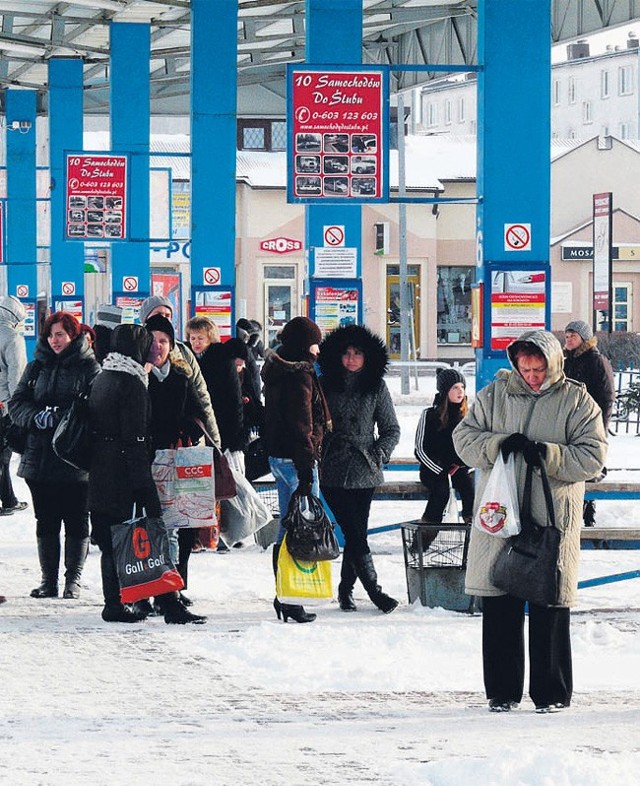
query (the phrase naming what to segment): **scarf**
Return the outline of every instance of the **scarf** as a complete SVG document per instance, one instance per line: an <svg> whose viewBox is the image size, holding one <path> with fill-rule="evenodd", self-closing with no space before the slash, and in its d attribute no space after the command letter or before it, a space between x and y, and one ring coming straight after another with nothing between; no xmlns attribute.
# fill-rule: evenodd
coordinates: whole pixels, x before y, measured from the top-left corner
<svg viewBox="0 0 640 786"><path fill-rule="evenodd" d="M138 378L142 382L145 387L148 387L148 375L142 366L130 357L117 352L110 352L103 362L103 370L108 370L126 373Z"/></svg>

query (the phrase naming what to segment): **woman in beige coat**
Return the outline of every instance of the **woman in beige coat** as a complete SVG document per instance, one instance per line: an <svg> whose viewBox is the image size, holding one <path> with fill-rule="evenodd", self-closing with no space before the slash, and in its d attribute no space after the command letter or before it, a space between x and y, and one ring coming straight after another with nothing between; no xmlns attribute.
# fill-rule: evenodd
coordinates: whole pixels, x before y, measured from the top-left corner
<svg viewBox="0 0 640 786"><path fill-rule="evenodd" d="M599 473L606 459L606 438L599 409L582 384L567 379L563 372L563 355L560 343L549 331L538 330L525 333L508 347L507 354L513 370L500 370L493 382L479 392L467 416L453 432L455 449L466 464L476 468L476 508L499 452L514 453L518 488L522 496L527 462L535 466L544 460L551 486L556 522L562 533L558 566L561 574L559 604L550 608L529 605L530 696L539 712L548 712L569 706L572 694L572 669L569 627L569 607L576 601L584 482ZM521 701L524 683L524 602L502 592L492 584L491 573L496 557L508 542L472 528L466 575L466 593L483 597L483 661L485 689L491 711L509 711ZM545 503L538 472L534 472L532 511L534 519L545 522Z"/></svg>

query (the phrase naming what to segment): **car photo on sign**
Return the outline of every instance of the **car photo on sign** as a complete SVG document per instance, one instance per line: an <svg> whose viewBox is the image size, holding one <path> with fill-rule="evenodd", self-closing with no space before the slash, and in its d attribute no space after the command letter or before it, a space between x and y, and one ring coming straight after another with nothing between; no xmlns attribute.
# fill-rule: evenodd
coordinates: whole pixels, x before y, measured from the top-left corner
<svg viewBox="0 0 640 786"><path fill-rule="evenodd" d="M105 200L105 207L108 209L122 209L122 197L106 197Z"/></svg>
<svg viewBox="0 0 640 786"><path fill-rule="evenodd" d="M122 237L122 224L107 224L104 228L104 233L105 237L115 237L119 238Z"/></svg>
<svg viewBox="0 0 640 786"><path fill-rule="evenodd" d="M104 198L101 196L89 196L88 199L88 207L95 209L103 209L104 205Z"/></svg>
<svg viewBox="0 0 640 786"><path fill-rule="evenodd" d="M324 174L333 174L348 173L348 156L326 156L324 159Z"/></svg>
<svg viewBox="0 0 640 786"><path fill-rule="evenodd" d="M88 237L104 237L104 230L102 224L88 224L86 229L86 233Z"/></svg>
<svg viewBox="0 0 640 786"><path fill-rule="evenodd" d="M113 211L105 211L104 216L104 221L108 223L122 223L122 213Z"/></svg>
<svg viewBox="0 0 640 786"><path fill-rule="evenodd" d="M296 172L303 173L320 173L320 156L311 156L297 155L295 161Z"/></svg>
<svg viewBox="0 0 640 786"><path fill-rule="evenodd" d="M352 195L367 196L375 195L376 187L376 182L374 178L359 178L353 177L351 183Z"/></svg>
<svg viewBox="0 0 640 786"><path fill-rule="evenodd" d="M340 195L346 196L348 193L348 178L332 177L326 177L324 180L324 190L325 194Z"/></svg>
<svg viewBox="0 0 640 786"><path fill-rule="evenodd" d="M68 233L67 233L69 237L86 237L86 230L84 224L69 224L68 227Z"/></svg>
<svg viewBox="0 0 640 786"><path fill-rule="evenodd" d="M68 211L68 220L71 222L83 222L85 218L85 214L83 210L72 209Z"/></svg>
<svg viewBox="0 0 640 786"><path fill-rule="evenodd" d="M324 134L324 138L323 142L324 148L324 152L335 153L349 153L349 143L347 134Z"/></svg>
<svg viewBox="0 0 640 786"><path fill-rule="evenodd" d="M295 146L297 151L317 152L321 152L321 138L320 134L303 134L296 134Z"/></svg>
<svg viewBox="0 0 640 786"><path fill-rule="evenodd" d="M377 137L374 135L353 135L351 141L351 150L355 153L374 153L377 149Z"/></svg>
<svg viewBox="0 0 640 786"><path fill-rule="evenodd" d="M355 175L373 175L376 171L376 159L371 157L355 156L351 162L351 172Z"/></svg>
<svg viewBox="0 0 640 786"><path fill-rule="evenodd" d="M72 208L82 208L86 207L86 198L82 196L70 196L69 201L69 206Z"/></svg>
<svg viewBox="0 0 640 786"><path fill-rule="evenodd" d="M103 221L103 211L89 211L87 214L87 221L95 223Z"/></svg>
<svg viewBox="0 0 640 786"><path fill-rule="evenodd" d="M320 196L321 194L321 177L297 177L295 187L297 194L304 194Z"/></svg>

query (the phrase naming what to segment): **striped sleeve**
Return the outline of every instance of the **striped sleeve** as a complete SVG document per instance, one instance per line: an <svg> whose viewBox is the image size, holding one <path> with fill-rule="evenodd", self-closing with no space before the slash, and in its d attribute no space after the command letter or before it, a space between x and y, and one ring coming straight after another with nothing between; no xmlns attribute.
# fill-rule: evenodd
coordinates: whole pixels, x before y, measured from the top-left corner
<svg viewBox="0 0 640 786"><path fill-rule="evenodd" d="M427 417L429 410L425 409L422 413L416 431L414 455L422 465L435 474L440 474L444 469L431 459L426 452L424 447L424 443L427 421Z"/></svg>

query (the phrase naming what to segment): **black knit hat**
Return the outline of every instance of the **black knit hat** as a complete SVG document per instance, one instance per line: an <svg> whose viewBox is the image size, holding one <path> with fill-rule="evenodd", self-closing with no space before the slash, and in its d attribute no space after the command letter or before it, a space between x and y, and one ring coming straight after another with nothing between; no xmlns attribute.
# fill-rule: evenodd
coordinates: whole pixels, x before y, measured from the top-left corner
<svg viewBox="0 0 640 786"><path fill-rule="evenodd" d="M453 386L458 383L462 383L466 387L466 381L462 373L454 368L449 368L445 369L438 369L436 373L436 385L438 393L442 396L445 397Z"/></svg>
<svg viewBox="0 0 640 786"><path fill-rule="evenodd" d="M152 316L146 321L145 326L150 332L157 331L163 332L169 336L171 348L173 349L175 345L175 334L173 326L167 318L157 314Z"/></svg>
<svg viewBox="0 0 640 786"><path fill-rule="evenodd" d="M311 346L315 344L319 345L322 339L321 331L313 321L306 317L299 316L294 318L287 323L281 331L280 338L283 346L294 351L301 351L306 353Z"/></svg>
<svg viewBox="0 0 640 786"><path fill-rule="evenodd" d="M246 343L240 338L231 338L226 341L223 346L228 357L232 359L238 358L246 361L248 358L248 348Z"/></svg>

